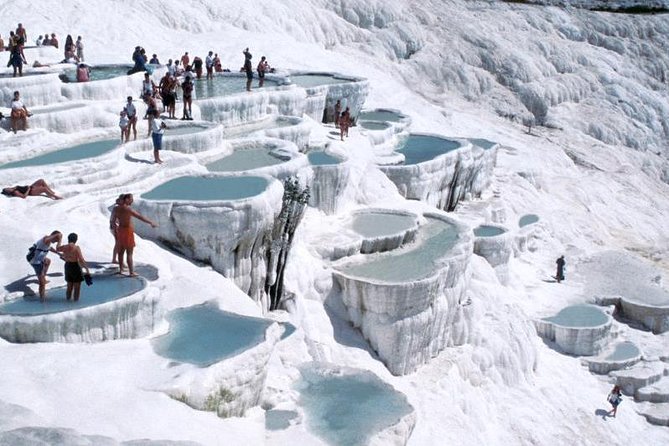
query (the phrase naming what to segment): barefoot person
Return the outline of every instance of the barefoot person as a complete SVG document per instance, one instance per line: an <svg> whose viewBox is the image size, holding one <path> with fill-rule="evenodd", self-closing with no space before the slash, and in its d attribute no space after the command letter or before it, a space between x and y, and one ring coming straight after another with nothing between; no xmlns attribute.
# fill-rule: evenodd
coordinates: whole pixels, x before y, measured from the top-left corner
<svg viewBox="0 0 669 446"><path fill-rule="evenodd" d="M30 251L33 253L28 255L27 259L37 275L39 286L39 293L40 301L44 303L46 296L46 286L47 282L46 277L51 261L47 257L48 253L51 252L57 253L57 249L61 246L62 234L57 230L43 237L36 241ZM52 242L57 244L55 249L51 247Z"/></svg>
<svg viewBox="0 0 669 446"><path fill-rule="evenodd" d="M10 106L11 110L10 116L11 120L11 127L15 134L19 130L26 130L27 126L27 118L31 116L31 114L21 100L19 91L14 91L13 98Z"/></svg>
<svg viewBox="0 0 669 446"><path fill-rule="evenodd" d="M265 74L270 71L270 67L268 62L267 61L265 56L262 56L260 61L257 67L257 71L259 79L259 83L258 87L260 88L264 86Z"/></svg>
<svg viewBox="0 0 669 446"><path fill-rule="evenodd" d="M134 272L133 251L135 246L134 233L134 228L132 218L136 218L148 224L155 229L158 225L152 221L146 218L131 208L133 201L133 194L125 194L123 204L117 207L115 215L118 220L119 225L117 229L117 238L119 246L119 274L123 274L124 264L124 254L127 253L127 260L129 276L133 277L138 275Z"/></svg>
<svg viewBox="0 0 669 446"><path fill-rule="evenodd" d="M245 59L244 64L242 67L241 71L245 71L247 79L246 86L246 91L251 91L251 85L253 77L252 55L249 51L249 48L246 48L243 52Z"/></svg>
<svg viewBox="0 0 669 446"><path fill-rule="evenodd" d="M1 193L6 196L11 197L17 197L25 199L29 196L47 196L47 197L55 200L62 199L62 197L58 196L48 185L43 179L39 179L29 186L18 186L3 188Z"/></svg>
<svg viewBox="0 0 669 446"><path fill-rule="evenodd" d="M164 131L167 127L165 123L160 118L160 113L155 109L153 121L152 119L151 123L151 133L153 146L154 162L157 164L162 164L163 161L160 158L160 150L162 150L162 140Z"/></svg>
<svg viewBox="0 0 669 446"><path fill-rule="evenodd" d="M616 417L617 408L622 401L622 392L620 386L614 385L613 389L612 389L607 398L608 402L611 404L612 408L609 412L613 417Z"/></svg>
<svg viewBox="0 0 669 446"><path fill-rule="evenodd" d="M84 279L82 267L86 269L86 274L91 274L79 247L76 244L79 236L75 233L68 234L68 244L58 247L56 250L62 254L62 258L65 262L64 269L65 280L67 284L66 293L66 298L69 302L70 300L79 301L81 284Z"/></svg>
<svg viewBox="0 0 669 446"><path fill-rule="evenodd" d="M128 136L128 141L131 128L133 132L134 140L138 139L137 138L137 131L136 127L137 121L137 112L136 108L133 103L133 99L132 96L127 96L127 102L123 109L126 113L126 115L129 121Z"/></svg>

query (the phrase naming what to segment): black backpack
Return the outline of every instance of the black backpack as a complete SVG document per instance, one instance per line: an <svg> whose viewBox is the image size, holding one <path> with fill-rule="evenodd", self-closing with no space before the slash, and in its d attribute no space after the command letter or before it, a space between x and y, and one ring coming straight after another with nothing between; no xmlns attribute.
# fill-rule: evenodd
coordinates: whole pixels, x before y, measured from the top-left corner
<svg viewBox="0 0 669 446"><path fill-rule="evenodd" d="M35 254L37 249L36 244L34 244L28 249L28 253L26 256L26 260L29 262L31 262L35 256Z"/></svg>

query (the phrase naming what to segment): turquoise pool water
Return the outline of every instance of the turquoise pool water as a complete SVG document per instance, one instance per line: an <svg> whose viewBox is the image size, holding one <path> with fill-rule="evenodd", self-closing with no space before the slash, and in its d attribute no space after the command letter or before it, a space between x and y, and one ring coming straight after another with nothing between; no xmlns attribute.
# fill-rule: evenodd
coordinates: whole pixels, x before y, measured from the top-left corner
<svg viewBox="0 0 669 446"><path fill-rule="evenodd" d="M50 314L86 308L130 296L146 287L146 281L138 277L134 278L118 275L93 275L93 285L89 286L82 282L79 302L67 302L66 297L66 286L51 289L47 288L47 302L41 303L38 296L15 300L0 305L0 314L28 316ZM62 266L56 264L55 268L62 270Z"/></svg>
<svg viewBox="0 0 669 446"><path fill-rule="evenodd" d="M402 233L416 226L416 216L390 213L378 212L361 212L356 214L353 219L352 228L354 231L366 238L379 237Z"/></svg>
<svg viewBox="0 0 669 446"><path fill-rule="evenodd" d="M152 190L141 195L141 198L148 200L203 201L237 200L252 197L258 195L267 189L268 183L267 179L253 176L227 177L184 176L169 181L160 185Z"/></svg>
<svg viewBox="0 0 669 446"><path fill-rule="evenodd" d="M0 165L0 169L48 165L96 157L106 153L119 146L119 139L111 140L100 140L86 143L75 146L54 151L28 159L22 160Z"/></svg>
<svg viewBox="0 0 669 446"><path fill-rule="evenodd" d="M492 237L500 235L505 233L506 231L502 228L497 227L493 226L484 225L480 225L473 230L475 236L480 237Z"/></svg>
<svg viewBox="0 0 669 446"><path fill-rule="evenodd" d="M294 411L284 410L270 410L265 412L265 427L267 430L271 430L275 431L280 430L284 430L290 426L290 421L296 418L298 414Z"/></svg>
<svg viewBox="0 0 669 446"><path fill-rule="evenodd" d="M363 120L359 120L358 125L362 128L369 130L385 130L389 128L390 126L391 125L386 122L372 121Z"/></svg>
<svg viewBox="0 0 669 446"><path fill-rule="evenodd" d="M452 151L457 149L462 146L460 142L439 137L427 135L423 135L411 134L397 147L396 152L402 153L405 157L404 165L412 165L431 160L438 156Z"/></svg>
<svg viewBox="0 0 669 446"><path fill-rule="evenodd" d="M614 350L609 355L604 358L604 360L609 361L623 361L632 359L638 357L641 353L639 349L636 345L631 342L621 342L615 346Z"/></svg>
<svg viewBox="0 0 669 446"><path fill-rule="evenodd" d="M204 78L195 80L195 99L204 99L213 97L224 96L246 92L246 76L225 76L218 75L210 80ZM274 87L278 85L276 81L265 78L264 87ZM257 90L258 81L255 77L252 84L252 90Z"/></svg>
<svg viewBox="0 0 669 446"><path fill-rule="evenodd" d="M308 159L311 165L317 166L326 165L334 165L339 164L343 161L341 159L327 153L323 151L314 151L308 153Z"/></svg>
<svg viewBox="0 0 669 446"><path fill-rule="evenodd" d="M171 127L169 119L164 121L169 128L165 129L164 136L166 137L182 135L186 135L193 134L209 130L214 127L201 125L179 126Z"/></svg>
<svg viewBox="0 0 669 446"><path fill-rule="evenodd" d="M302 377L295 385L300 394L299 403L304 407L305 419L308 429L331 445L344 446L366 445L372 436L398 423L401 418L409 414L413 410L404 396L370 372L362 371L355 373L338 373L312 368L302 368Z"/></svg>
<svg viewBox="0 0 669 446"><path fill-rule="evenodd" d="M90 76L90 81L106 80L122 76L127 76L127 72L133 67L130 65L107 65L105 66L95 66L91 67ZM76 83L76 68L67 69L64 73L69 82Z"/></svg>
<svg viewBox="0 0 669 446"><path fill-rule="evenodd" d="M470 138L469 140L472 144L482 148L485 150L488 150L495 146L497 143L485 139L477 138Z"/></svg>
<svg viewBox="0 0 669 446"><path fill-rule="evenodd" d="M296 85L305 88L314 87L324 85L341 84L339 83L355 82L351 79L336 78L334 75L320 74L300 74L298 75L291 75L290 78L291 82Z"/></svg>
<svg viewBox="0 0 669 446"><path fill-rule="evenodd" d="M551 322L557 325L574 328L583 327L596 327L605 324L608 320L607 315L602 311L594 306L581 304L583 305L577 305L569 306L561 310L557 315L542 319L545 321Z"/></svg>
<svg viewBox="0 0 669 446"><path fill-rule="evenodd" d="M370 260L363 263L345 265L340 270L349 275L356 277L386 282L395 283L419 280L433 275L435 271L435 262L446 256L448 251L454 247L458 239L458 232L456 226L438 219L428 218L428 222L419 229L418 241L406 249L393 251L376 256Z"/></svg>
<svg viewBox="0 0 669 446"><path fill-rule="evenodd" d="M537 215L533 214L529 214L522 216L519 220L519 227L522 227L535 223L539 221L539 217Z"/></svg>
<svg viewBox="0 0 669 446"><path fill-rule="evenodd" d="M153 349L159 355L175 361L193 364L202 367L206 367L230 357L235 356L263 342L265 338L265 330L273 323L268 320L237 315L220 310L215 304L211 303L204 304L175 310L166 315L170 325L169 332L152 340Z"/></svg>
<svg viewBox="0 0 669 446"><path fill-rule="evenodd" d="M377 109L379 110L365 111L361 112L358 116L359 120L372 121L378 121L399 122L404 116L393 111L387 110Z"/></svg>
<svg viewBox="0 0 669 446"><path fill-rule="evenodd" d="M236 171L244 171L279 164L286 161L270 153L270 149L263 147L251 149L240 149L225 157L205 165L209 171L225 172Z"/></svg>

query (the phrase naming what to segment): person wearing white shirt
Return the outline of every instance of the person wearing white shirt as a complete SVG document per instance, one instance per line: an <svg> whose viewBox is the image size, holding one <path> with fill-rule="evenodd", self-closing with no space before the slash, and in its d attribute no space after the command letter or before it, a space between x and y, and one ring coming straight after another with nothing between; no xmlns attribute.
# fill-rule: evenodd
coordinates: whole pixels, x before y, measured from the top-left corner
<svg viewBox="0 0 669 446"><path fill-rule="evenodd" d="M160 113L156 110L154 114L154 118L151 123L152 136L154 160L155 164L162 164L163 161L160 158L160 150L162 150L162 139L164 131L167 127L165 123L160 118Z"/></svg>

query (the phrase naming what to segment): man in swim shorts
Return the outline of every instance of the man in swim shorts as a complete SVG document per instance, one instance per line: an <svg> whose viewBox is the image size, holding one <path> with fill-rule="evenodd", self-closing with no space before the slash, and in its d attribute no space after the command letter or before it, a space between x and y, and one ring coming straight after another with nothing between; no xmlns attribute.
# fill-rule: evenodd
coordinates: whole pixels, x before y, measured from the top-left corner
<svg viewBox="0 0 669 446"><path fill-rule="evenodd" d="M46 296L46 292L45 291L47 282L46 277L51 261L47 257L48 253L52 252L56 253L61 244L62 237L62 233L56 230L49 235L44 236L34 243L35 248L33 257L29 261L37 276L39 285L39 293L40 301L44 303ZM50 246L53 242L57 244L55 249Z"/></svg>
<svg viewBox="0 0 669 446"><path fill-rule="evenodd" d="M133 253L135 245L134 234L134 228L132 218L136 218L148 224L155 229L158 225L149 219L143 216L130 207L134 200L132 194L126 194L124 198L123 203L116 208L115 215L118 221L117 236L117 240L119 248L118 257L119 255L119 274L123 274L124 264L124 254L127 253L127 262L130 277L138 276L134 271Z"/></svg>
<svg viewBox="0 0 669 446"><path fill-rule="evenodd" d="M67 284L66 293L66 298L69 302L72 298L75 302L79 300L81 283L85 279L82 271L82 267L86 269L86 274L90 274L89 269L84 259L80 249L76 244L79 236L75 233L68 234L68 244L58 247L57 251L62 253L62 258L65 262L64 269L65 280Z"/></svg>

